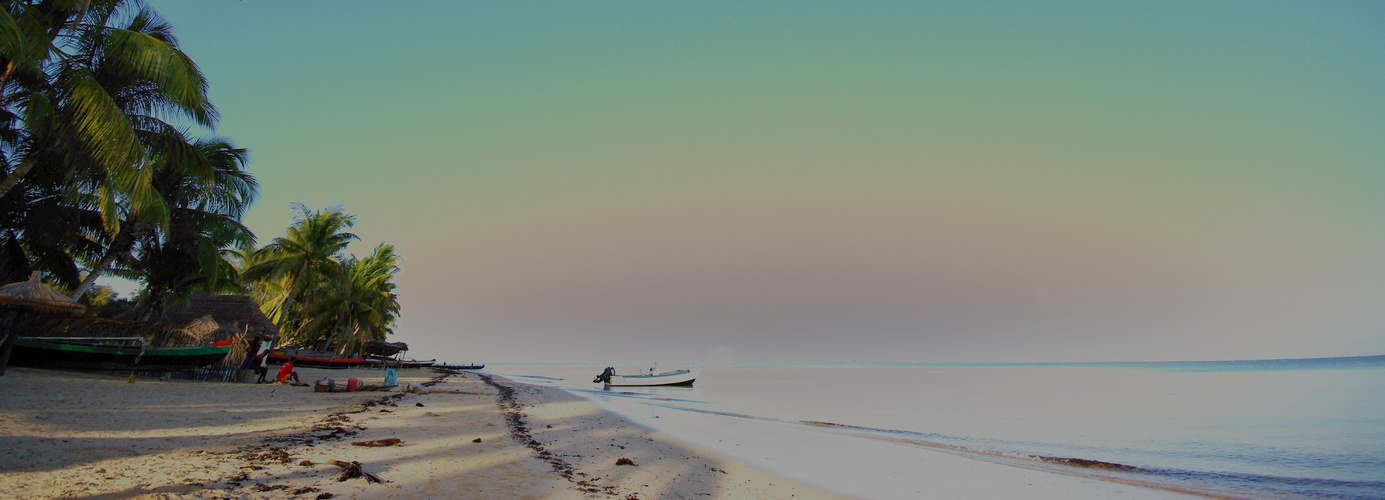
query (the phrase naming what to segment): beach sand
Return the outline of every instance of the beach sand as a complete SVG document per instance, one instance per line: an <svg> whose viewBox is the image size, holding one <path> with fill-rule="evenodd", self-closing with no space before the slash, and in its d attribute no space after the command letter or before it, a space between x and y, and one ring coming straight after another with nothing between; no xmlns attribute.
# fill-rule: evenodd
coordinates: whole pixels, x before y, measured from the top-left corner
<svg viewBox="0 0 1385 500"><path fill-rule="evenodd" d="M810 499L843 497L632 423L581 398L558 389L523 384L477 372L442 374L429 370L402 370L399 382L429 385L430 394L393 392L315 393L310 387L134 379L108 375L12 368L0 381L0 498L512 498L576 499L581 498L654 499L659 498ZM931 451L913 468L920 495L932 498L1183 498L1176 493L997 464ZM302 380L359 378L379 383L380 370L299 370ZM326 461L359 462L361 470L386 481L374 484L360 477L339 481L342 469ZM403 442L395 447L361 447L351 443L394 438ZM852 463L814 474L852 474ZM802 441L791 436L756 435L744 438ZM831 449L804 449L795 453L831 453ZM882 497L916 498L914 491ZM830 437L816 446L834 447Z"/></svg>
<svg viewBox="0 0 1385 500"><path fill-rule="evenodd" d="M824 491L782 478L735 460L645 429L560 390L519 384L473 372L442 376L430 370L401 370L400 383L432 383L429 395L394 392L314 393L310 387L136 379L96 374L12 368L0 382L0 498L329 498L514 498L841 498ZM379 383L380 370L299 370L302 380L359 378ZM340 466L303 464L305 460L359 462L361 469L387 482L370 484L364 477L339 481ZM355 447L353 442L391 438L403 440L399 446ZM616 465L625 458L633 465Z"/></svg>

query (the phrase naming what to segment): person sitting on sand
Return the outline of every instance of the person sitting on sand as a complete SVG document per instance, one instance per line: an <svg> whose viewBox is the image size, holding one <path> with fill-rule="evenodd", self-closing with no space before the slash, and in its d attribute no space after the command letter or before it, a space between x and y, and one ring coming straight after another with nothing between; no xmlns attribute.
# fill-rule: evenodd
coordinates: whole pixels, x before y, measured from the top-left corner
<svg viewBox="0 0 1385 500"><path fill-rule="evenodd" d="M267 350L261 350L258 354L253 357L247 357L240 368L242 370L252 370L258 375L258 379L256 383L264 383L266 378L268 369L265 365L265 361L267 356Z"/></svg>
<svg viewBox="0 0 1385 500"><path fill-rule="evenodd" d="M258 374L258 378L256 383L265 383L268 371L267 364L267 356L269 352L268 348L261 350L261 352L255 356L255 370Z"/></svg>
<svg viewBox="0 0 1385 500"><path fill-rule="evenodd" d="M289 360L285 362L278 373L277 378L277 382L289 383L292 385L307 385L300 382L297 372L293 370L296 356L291 356ZM288 381L292 379L291 383Z"/></svg>

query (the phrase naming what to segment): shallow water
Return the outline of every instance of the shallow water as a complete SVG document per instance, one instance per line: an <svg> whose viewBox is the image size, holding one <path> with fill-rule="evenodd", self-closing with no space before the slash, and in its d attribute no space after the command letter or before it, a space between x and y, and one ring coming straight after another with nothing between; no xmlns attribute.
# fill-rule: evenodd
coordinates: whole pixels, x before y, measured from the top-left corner
<svg viewBox="0 0 1385 500"><path fill-rule="evenodd" d="M719 433L789 427L805 431L792 439L821 439L839 443L842 436L925 452L928 447L958 448L1032 462L1032 457L1074 458L1124 465L1125 470L1084 470L1093 473L1200 492L1259 498L1384 498L1385 490L1385 356L1378 357L1233 362L963 365L952 364L828 365L706 365L694 388L619 388L609 391L590 381L604 365L493 365L487 370L525 382L565 388L640 423L697 443L727 442ZM835 490L868 497L889 498L911 489L908 471L889 472L889 464L880 464L882 477L833 477L793 470L812 466L788 460L770 467ZM724 450L742 458L772 457L784 450L734 449ZM641 367L616 366L618 373L632 373ZM903 481L891 488L880 481Z"/></svg>

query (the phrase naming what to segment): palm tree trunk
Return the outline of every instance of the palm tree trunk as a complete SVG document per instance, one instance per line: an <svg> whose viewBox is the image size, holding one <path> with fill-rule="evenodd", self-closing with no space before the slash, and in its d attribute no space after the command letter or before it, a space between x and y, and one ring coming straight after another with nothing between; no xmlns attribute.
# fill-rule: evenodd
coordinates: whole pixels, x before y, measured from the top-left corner
<svg viewBox="0 0 1385 500"><path fill-rule="evenodd" d="M271 347L279 344L280 340L285 337L284 327L288 313L288 310L292 303L293 296L290 290L285 296L284 300L280 302L278 320L276 326L277 330L277 334L272 341Z"/></svg>
<svg viewBox="0 0 1385 500"><path fill-rule="evenodd" d="M8 191L12 189L34 166L34 162L30 160L21 163L14 171L10 173L0 185L0 198L3 198Z"/></svg>
<svg viewBox="0 0 1385 500"><path fill-rule="evenodd" d="M100 261L93 265L88 275L81 283L68 297L73 300L79 300L93 286L95 281L111 264L117 257L128 252L133 246L136 239L135 235L139 228L137 223L119 234Z"/></svg>
<svg viewBox="0 0 1385 500"><path fill-rule="evenodd" d="M16 62L13 60L7 62L4 69L3 74L0 74L0 85L3 85L8 79L11 75L16 67Z"/></svg>

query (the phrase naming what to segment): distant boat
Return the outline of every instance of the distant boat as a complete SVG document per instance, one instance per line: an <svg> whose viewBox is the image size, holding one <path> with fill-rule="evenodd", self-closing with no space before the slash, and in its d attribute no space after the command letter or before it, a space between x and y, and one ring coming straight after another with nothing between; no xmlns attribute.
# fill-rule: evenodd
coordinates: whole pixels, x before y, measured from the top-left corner
<svg viewBox="0 0 1385 500"><path fill-rule="evenodd" d="M294 362L296 367L329 368L352 368L361 366L365 361L360 354L344 355L328 352L315 351L303 349L272 349L267 356L269 363L281 364L287 362L291 358L297 358Z"/></svg>
<svg viewBox="0 0 1385 500"><path fill-rule="evenodd" d="M437 368L459 370L477 370L484 369L485 365L483 364L450 364L442 363L432 365L432 367Z"/></svg>
<svg viewBox="0 0 1385 500"><path fill-rule="evenodd" d="M657 368L650 368L648 373L643 373L636 375L616 375L613 367L607 367L603 373L594 379L592 383L603 383L608 386L691 386L700 373L700 367L694 367L690 369L669 371L654 373Z"/></svg>
<svg viewBox="0 0 1385 500"><path fill-rule="evenodd" d="M113 338L19 337L14 342L11 364L30 367L93 370L174 371L203 367L220 362L230 350L232 346L162 347L146 347L140 337ZM138 341L140 345L116 345L117 342L132 343Z"/></svg>

